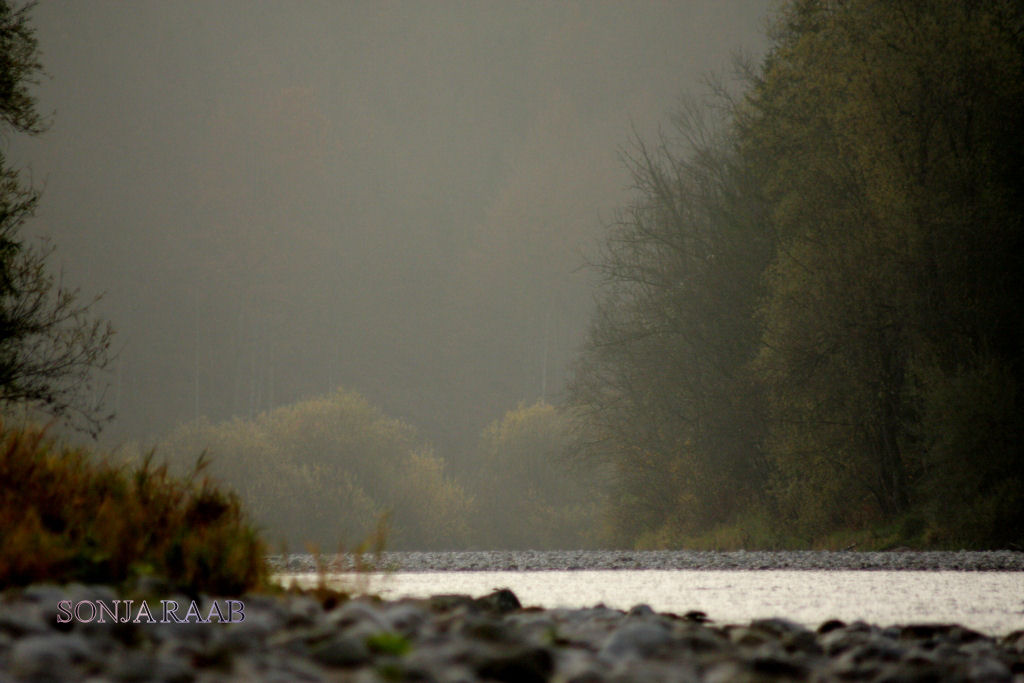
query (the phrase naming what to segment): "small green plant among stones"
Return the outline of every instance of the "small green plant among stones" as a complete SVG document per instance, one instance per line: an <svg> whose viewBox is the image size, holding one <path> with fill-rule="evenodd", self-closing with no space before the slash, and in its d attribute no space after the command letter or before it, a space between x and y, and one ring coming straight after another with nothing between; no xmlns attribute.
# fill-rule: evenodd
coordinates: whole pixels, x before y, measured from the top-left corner
<svg viewBox="0 0 1024 683"><path fill-rule="evenodd" d="M401 656L407 653L411 648L411 644L408 639L400 634L386 631L382 631L367 638L367 645L371 652L378 654L388 654L396 656Z"/></svg>

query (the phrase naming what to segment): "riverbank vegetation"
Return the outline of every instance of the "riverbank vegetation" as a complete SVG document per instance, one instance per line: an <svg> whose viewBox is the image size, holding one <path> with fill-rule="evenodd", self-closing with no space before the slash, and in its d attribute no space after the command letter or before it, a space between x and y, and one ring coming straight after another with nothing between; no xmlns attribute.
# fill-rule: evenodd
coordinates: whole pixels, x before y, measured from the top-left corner
<svg viewBox="0 0 1024 683"><path fill-rule="evenodd" d="M216 486L204 475L204 462L195 463L188 477L176 478L148 458L130 467L83 449L59 446L39 428L3 430L0 439L0 481L5 482L0 500L0 586L18 586L40 581L130 584L148 575L169 583L171 588L195 594L201 591L233 596L267 584L266 549L234 494Z"/></svg>
<svg viewBox="0 0 1024 683"><path fill-rule="evenodd" d="M570 423L551 405L541 402L513 410L484 429L475 471L457 479L444 458L418 436L412 425L388 416L355 392L340 390L332 394L275 409L250 420L237 419L217 424L202 420L184 425L156 445L156 451L183 474L200 452L210 453L209 473L234 489L270 541L304 552L309 544L325 552L354 547L365 538L376 537L379 521L387 519L387 546L392 549L527 548L595 547L600 541L594 524L601 504L594 496L592 472L573 472L565 453L570 439ZM137 461L146 450L135 444L121 449L120 456Z"/></svg>
<svg viewBox="0 0 1024 683"><path fill-rule="evenodd" d="M180 471L185 471L200 451L211 454L210 473L234 488L273 543L291 544L292 550L305 551L308 543L326 552L352 546L375 533L378 522L384 515L390 519L389 546L398 547L447 548L463 543L467 533L469 497L463 487L446 472L444 460L420 440L412 426L385 415L356 393L339 391L332 395L311 399L261 414L252 420L237 419L217 424L202 420L185 424L159 443L156 450ZM132 460L144 453L144 448L128 447L121 452Z"/></svg>

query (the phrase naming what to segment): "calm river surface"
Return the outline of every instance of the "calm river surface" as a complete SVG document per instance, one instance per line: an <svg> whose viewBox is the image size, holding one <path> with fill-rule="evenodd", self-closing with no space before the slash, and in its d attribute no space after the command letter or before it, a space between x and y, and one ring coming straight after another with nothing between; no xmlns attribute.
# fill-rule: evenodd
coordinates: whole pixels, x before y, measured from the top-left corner
<svg viewBox="0 0 1024 683"><path fill-rule="evenodd" d="M443 593L462 593L480 596L504 586L513 590L524 606L582 608L601 604L626 611L636 604L647 604L656 611L682 614L691 610L701 610L718 623L742 623L758 618L784 617L814 628L828 619L861 620L881 626L912 623L957 623L991 635L1003 635L1024 627L1024 572L783 570L738 571L668 570L575 570L571 571L495 571L352 573L330 575L331 585L375 593L384 598L423 597ZM280 574L286 586L294 578L302 585L315 583L315 574Z"/></svg>

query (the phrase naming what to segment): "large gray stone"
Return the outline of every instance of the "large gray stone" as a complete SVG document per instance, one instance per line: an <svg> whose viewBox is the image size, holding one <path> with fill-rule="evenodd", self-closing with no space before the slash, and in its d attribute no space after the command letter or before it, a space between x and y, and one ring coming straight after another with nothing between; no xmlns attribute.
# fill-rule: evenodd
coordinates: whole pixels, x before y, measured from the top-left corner
<svg viewBox="0 0 1024 683"><path fill-rule="evenodd" d="M76 680L80 678L86 665L95 661L97 656L89 642L79 634L60 634L55 633L44 635L30 635L14 643L10 653L11 670L15 675L29 680L50 681Z"/></svg>
<svg viewBox="0 0 1024 683"><path fill-rule="evenodd" d="M313 660L325 666L332 667L354 667L369 663L372 657L370 650L363 639L342 633L338 633L333 636L311 645L309 651Z"/></svg>
<svg viewBox="0 0 1024 683"><path fill-rule="evenodd" d="M610 636L601 649L601 656L609 660L616 660L623 657L643 658L650 657L663 650L672 642L672 636L663 626L645 621L631 621L621 626Z"/></svg>

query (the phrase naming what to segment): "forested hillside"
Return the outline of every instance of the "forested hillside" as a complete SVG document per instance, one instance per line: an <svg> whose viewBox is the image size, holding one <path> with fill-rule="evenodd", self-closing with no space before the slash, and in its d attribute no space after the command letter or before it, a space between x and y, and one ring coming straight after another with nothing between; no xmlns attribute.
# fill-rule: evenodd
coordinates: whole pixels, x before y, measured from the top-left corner
<svg viewBox="0 0 1024 683"><path fill-rule="evenodd" d="M583 426L578 456L615 468L612 520L618 544L719 546L900 543L957 547L1020 547L1024 542L1024 483L1022 390L1024 186L1024 8L1002 1L799 1L786 3L773 19L770 52L761 64L746 70L739 95L722 86L705 99L682 109L670 134L632 146L634 198L609 231L596 267L603 278L589 339L575 369L571 397Z"/></svg>

